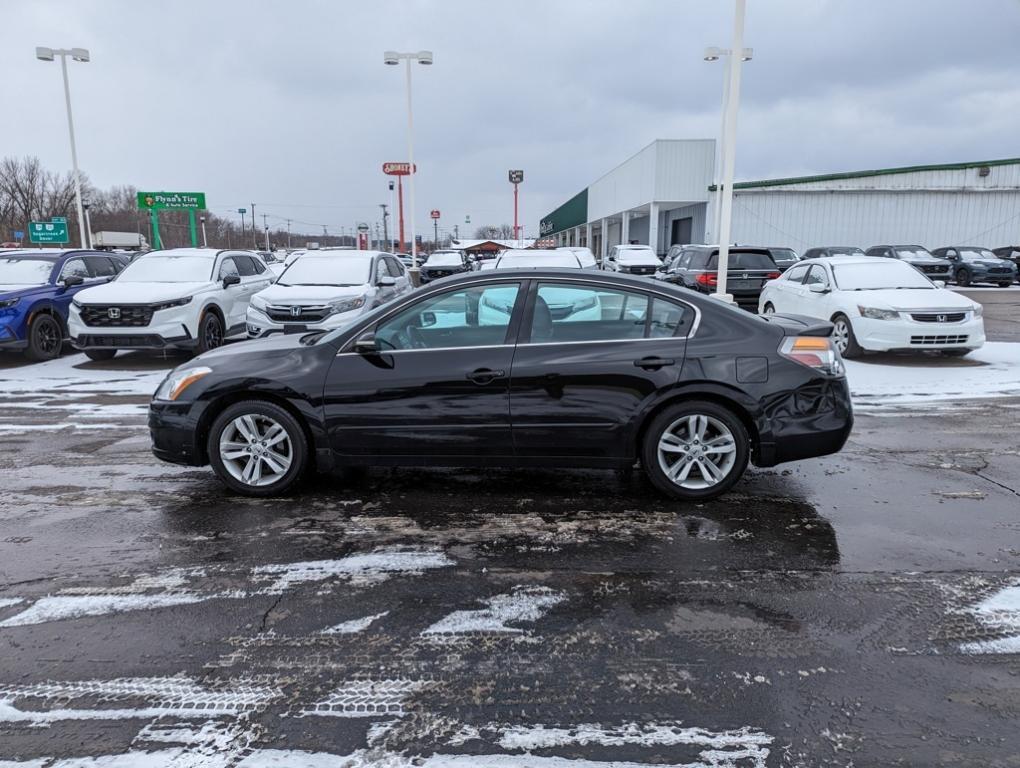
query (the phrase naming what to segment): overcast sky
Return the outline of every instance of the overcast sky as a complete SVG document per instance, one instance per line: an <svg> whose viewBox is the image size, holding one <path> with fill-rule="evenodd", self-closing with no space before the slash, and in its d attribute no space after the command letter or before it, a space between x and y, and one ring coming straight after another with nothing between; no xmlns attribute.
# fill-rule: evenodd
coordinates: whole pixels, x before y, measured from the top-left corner
<svg viewBox="0 0 1020 768"><path fill-rule="evenodd" d="M543 215L655 138L714 138L718 132L723 66L701 61L705 45L729 46L734 5L727 0L291 0L140 2L136 0L2 0L0 20L7 33L0 49L4 110L0 155L37 155L53 170L71 167L58 64L35 61L34 45L90 48L91 64L69 63L80 163L96 185L132 184L146 190L205 191L211 209L226 216L253 202L276 223L291 216L295 231L316 232L377 220L388 194L380 163L406 159L406 115L403 69L383 66L382 51L433 49L435 66L414 68L415 150L419 169L417 212L420 232L432 207L443 211L442 227L460 224L462 237L480 224L511 221L512 197L506 170L523 167L522 218L531 236ZM1020 0L749 0L746 37L755 59L745 67L738 132L737 177L747 179L891 166L1020 157Z"/></svg>

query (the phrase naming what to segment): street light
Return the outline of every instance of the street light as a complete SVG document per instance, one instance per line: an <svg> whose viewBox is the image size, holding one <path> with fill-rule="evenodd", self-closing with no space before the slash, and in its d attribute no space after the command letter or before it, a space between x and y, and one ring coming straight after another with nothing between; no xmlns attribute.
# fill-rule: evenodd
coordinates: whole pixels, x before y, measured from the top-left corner
<svg viewBox="0 0 1020 768"><path fill-rule="evenodd" d="M86 237L86 228L82 198L80 172L78 166L69 88L66 60L69 55L74 61L85 63L90 61L90 54L88 50L83 48L59 49L44 47L36 47L36 58L42 61L53 62L56 56L60 56L71 149L72 162L80 240L82 248L91 248L91 243Z"/></svg>
<svg viewBox="0 0 1020 768"><path fill-rule="evenodd" d="M203 242L203 247L208 247L207 239L206 226L206 219L205 215L201 215L200 220Z"/></svg>
<svg viewBox="0 0 1020 768"><path fill-rule="evenodd" d="M385 51L384 56L385 65L397 66L402 59L406 64L406 87L408 122L408 160L410 167L409 179L410 225L412 265L411 270L412 282L417 285L419 276L415 218L415 167L413 151L413 123L411 62L416 61L422 65L433 65L433 55L431 51L423 51L403 53L394 51Z"/></svg>
<svg viewBox="0 0 1020 768"><path fill-rule="evenodd" d="M704 53L704 60L712 63L725 56L726 64L723 105L721 159L722 173L719 184L719 196L717 208L718 224L716 235L719 243L717 286L714 298L733 303L733 296L727 293L727 284L732 217L732 191L735 163L736 118L739 101L741 68L743 62L752 60L753 50L744 48L743 43L746 0L735 0L734 30L731 49L707 48ZM739 51L740 55L733 54Z"/></svg>

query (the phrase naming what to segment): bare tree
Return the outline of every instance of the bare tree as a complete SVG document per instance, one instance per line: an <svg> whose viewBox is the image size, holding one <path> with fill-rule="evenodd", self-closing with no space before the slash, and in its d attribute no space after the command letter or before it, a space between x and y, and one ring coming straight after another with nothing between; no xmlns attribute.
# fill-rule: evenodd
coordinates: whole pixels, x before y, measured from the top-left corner
<svg viewBox="0 0 1020 768"><path fill-rule="evenodd" d="M513 238L513 226L509 224L501 225L486 225L478 227L475 232L475 238L485 240L504 240Z"/></svg>

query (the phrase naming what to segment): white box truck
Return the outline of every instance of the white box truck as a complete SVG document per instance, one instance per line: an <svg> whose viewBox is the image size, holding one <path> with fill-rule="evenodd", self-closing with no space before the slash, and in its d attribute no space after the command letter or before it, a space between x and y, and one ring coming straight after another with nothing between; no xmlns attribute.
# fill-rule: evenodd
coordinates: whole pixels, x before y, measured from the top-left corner
<svg viewBox="0 0 1020 768"><path fill-rule="evenodd" d="M149 246L144 236L140 233L109 231L93 232L91 236L92 247L98 250L147 250Z"/></svg>

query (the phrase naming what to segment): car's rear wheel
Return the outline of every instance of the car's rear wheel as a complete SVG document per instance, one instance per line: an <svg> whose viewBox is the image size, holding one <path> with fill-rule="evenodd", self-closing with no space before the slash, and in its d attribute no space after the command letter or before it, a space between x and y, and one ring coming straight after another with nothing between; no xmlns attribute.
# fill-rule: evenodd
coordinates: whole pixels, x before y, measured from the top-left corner
<svg viewBox="0 0 1020 768"><path fill-rule="evenodd" d="M840 314L833 317L833 330L832 337L835 345L843 357L850 359L859 357L863 351L856 339L850 320L844 315Z"/></svg>
<svg viewBox="0 0 1020 768"><path fill-rule="evenodd" d="M113 359L116 354L116 350L112 349L88 349L83 352L90 360L97 361L107 361Z"/></svg>
<svg viewBox="0 0 1020 768"><path fill-rule="evenodd" d="M30 360L37 361L52 360L59 356L62 349L63 339L62 329L58 320L49 314L37 314L32 320L28 330L28 344L25 353Z"/></svg>
<svg viewBox="0 0 1020 768"><path fill-rule="evenodd" d="M306 469L308 461L308 447L305 434L300 424L287 410L270 402L254 400L237 403L226 408L215 420L210 430L207 446L211 466L220 480L231 490L245 495L262 497L284 493L295 485Z"/></svg>
<svg viewBox="0 0 1020 768"><path fill-rule="evenodd" d="M955 278L956 282L959 286L966 287L971 284L971 275L968 269L961 269L957 271Z"/></svg>
<svg viewBox="0 0 1020 768"><path fill-rule="evenodd" d="M198 334L198 338L199 342L197 350L200 354L219 347L224 343L224 333L223 324L219 317L215 312L207 311L203 315L199 325Z"/></svg>
<svg viewBox="0 0 1020 768"><path fill-rule="evenodd" d="M768 315L775 314L775 307L771 302L767 302L763 308L763 314Z"/></svg>
<svg viewBox="0 0 1020 768"><path fill-rule="evenodd" d="M738 417L727 408L707 401L691 401L669 407L656 416L646 431L642 447L642 465L652 484L665 493L679 499L697 501L714 498L728 491L742 476L749 460L750 446L746 429Z"/></svg>

